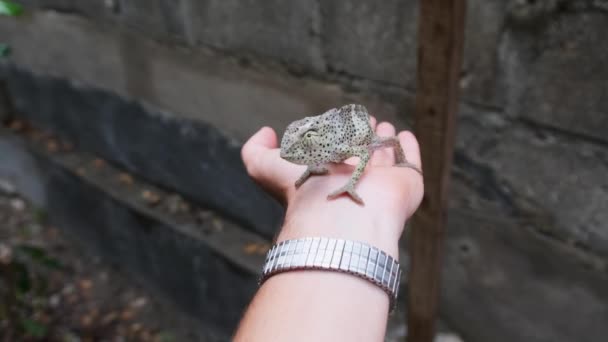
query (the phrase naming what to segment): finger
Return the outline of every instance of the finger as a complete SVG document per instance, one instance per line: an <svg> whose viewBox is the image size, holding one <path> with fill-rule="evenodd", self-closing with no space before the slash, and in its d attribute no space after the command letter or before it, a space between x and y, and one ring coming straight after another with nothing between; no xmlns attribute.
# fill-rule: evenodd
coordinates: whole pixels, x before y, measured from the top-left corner
<svg viewBox="0 0 608 342"><path fill-rule="evenodd" d="M408 131L401 131L398 135L399 140L402 147L404 151L407 161L422 170L420 151L418 142L416 138L412 132Z"/></svg>
<svg viewBox="0 0 608 342"><path fill-rule="evenodd" d="M278 147L278 139L274 130L269 127L263 127L250 138L244 145L241 151L241 156L249 174L253 176L258 167L259 161L259 156L263 153L267 151Z"/></svg>
<svg viewBox="0 0 608 342"><path fill-rule="evenodd" d="M372 164L374 165L389 166L395 164L393 149L388 147L386 148L381 148L375 151L372 157ZM378 124L376 130L376 134L381 137L390 137L395 135L395 129L393 125L387 122L383 122Z"/></svg>
<svg viewBox="0 0 608 342"><path fill-rule="evenodd" d="M242 158L248 173L260 186L273 195L280 201L284 201L285 190L293 181L293 174L298 167L280 158L280 152L278 148L278 138L274 130L268 127L264 127L252 136L244 145L241 151Z"/></svg>
<svg viewBox="0 0 608 342"><path fill-rule="evenodd" d="M375 131L376 130L377 120L375 116L370 116L370 124L372 131Z"/></svg>

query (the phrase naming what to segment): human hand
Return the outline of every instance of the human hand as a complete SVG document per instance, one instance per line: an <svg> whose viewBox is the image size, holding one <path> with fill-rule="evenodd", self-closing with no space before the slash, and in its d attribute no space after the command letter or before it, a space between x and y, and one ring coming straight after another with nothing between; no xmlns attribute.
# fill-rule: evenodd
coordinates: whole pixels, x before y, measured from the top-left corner
<svg viewBox="0 0 608 342"><path fill-rule="evenodd" d="M329 165L330 172L326 175L312 176L299 188L295 188L294 183L305 170L306 166L293 164L281 158L277 134L270 128L264 127L250 138L242 150L242 157L249 175L264 188L287 206L285 225L278 237L278 241L302 237L322 236L365 241L394 255L398 252L397 242L402 233L405 222L419 206L423 193L423 183L421 175L411 168L395 167L394 152L389 148L375 151L366 169L357 186L357 191L366 203L362 207L347 196L331 200L326 199L329 193L345 184L359 161L354 157L341 164ZM397 134L409 162L421 168L418 143L411 132L403 131ZM395 126L385 122L376 125L376 120L372 117L371 124L379 136L395 136Z"/></svg>

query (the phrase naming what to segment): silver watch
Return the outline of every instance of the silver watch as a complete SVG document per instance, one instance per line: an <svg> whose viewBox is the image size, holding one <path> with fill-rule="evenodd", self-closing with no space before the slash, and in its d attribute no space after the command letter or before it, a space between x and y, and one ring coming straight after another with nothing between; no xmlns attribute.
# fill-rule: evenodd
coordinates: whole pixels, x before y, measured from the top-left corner
<svg viewBox="0 0 608 342"><path fill-rule="evenodd" d="M390 309L393 310L395 306L401 277L401 272L398 261L386 253L370 245L356 241L318 237L316 238L306 238L283 241L275 245L268 251L260 280L260 284L273 275L292 270L325 270L342 272L354 275L369 281L378 286L388 294L390 299Z"/></svg>

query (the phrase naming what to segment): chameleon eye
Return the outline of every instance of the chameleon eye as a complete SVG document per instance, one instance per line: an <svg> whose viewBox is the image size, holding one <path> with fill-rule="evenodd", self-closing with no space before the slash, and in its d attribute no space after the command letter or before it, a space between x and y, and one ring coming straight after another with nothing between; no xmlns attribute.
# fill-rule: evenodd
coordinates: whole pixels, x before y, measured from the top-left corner
<svg viewBox="0 0 608 342"><path fill-rule="evenodd" d="M310 130L305 133L304 132L304 137L308 139L309 139L317 135L317 132L313 130Z"/></svg>

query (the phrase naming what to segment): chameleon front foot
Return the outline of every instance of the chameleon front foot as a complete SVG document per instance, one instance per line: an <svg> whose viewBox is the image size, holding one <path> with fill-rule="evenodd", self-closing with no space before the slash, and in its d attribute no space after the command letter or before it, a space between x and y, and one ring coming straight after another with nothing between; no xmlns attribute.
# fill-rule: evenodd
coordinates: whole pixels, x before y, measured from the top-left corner
<svg viewBox="0 0 608 342"><path fill-rule="evenodd" d="M364 205L364 203L360 196L359 196L355 190L354 185L348 184L331 193L326 197L329 199L334 199L342 195L343 194L348 194L353 200L359 204Z"/></svg>
<svg viewBox="0 0 608 342"><path fill-rule="evenodd" d="M329 171L326 167L320 166L309 166L306 170L295 183L295 187L298 188L312 175L323 175L328 173Z"/></svg>

